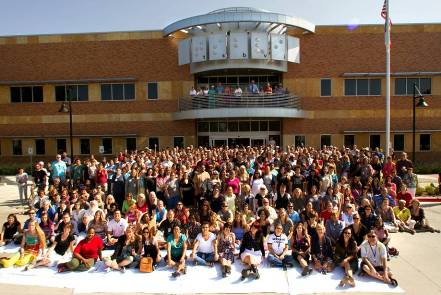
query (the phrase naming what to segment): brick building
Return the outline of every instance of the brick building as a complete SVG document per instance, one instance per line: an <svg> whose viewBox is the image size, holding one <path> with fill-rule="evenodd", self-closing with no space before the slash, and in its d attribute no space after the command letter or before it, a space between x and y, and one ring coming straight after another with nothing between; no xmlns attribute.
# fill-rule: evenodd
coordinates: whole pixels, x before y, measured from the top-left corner
<svg viewBox="0 0 441 295"><path fill-rule="evenodd" d="M73 154L83 156L100 153L110 155L122 150L149 147L163 148L172 146L237 144L256 145L274 141L281 146L305 144L318 147L322 145L385 147L385 60L384 29L383 25L339 26L316 26L297 18L250 8L229 8L178 21L161 30L147 31L0 37L0 163L26 161L28 148L32 147L35 156L52 158L59 149L70 151L68 114L58 112L63 101L71 97L73 114ZM441 24L394 24L392 32L391 77L391 143L395 150L412 152L412 97L414 82L426 98L429 108L417 110L416 152L421 161L439 160L441 153ZM239 85L243 91L242 97L220 93L191 98L188 93L191 87L199 88L212 86L233 91ZM289 92L253 95L245 93L252 80L260 89L268 83L272 86L283 85Z"/></svg>

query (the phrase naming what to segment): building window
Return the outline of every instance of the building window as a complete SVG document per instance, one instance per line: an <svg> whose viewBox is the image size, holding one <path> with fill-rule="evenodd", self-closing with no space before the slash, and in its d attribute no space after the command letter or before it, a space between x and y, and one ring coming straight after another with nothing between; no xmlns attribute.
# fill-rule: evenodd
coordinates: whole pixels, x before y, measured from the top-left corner
<svg viewBox="0 0 441 295"><path fill-rule="evenodd" d="M149 137L148 141L148 145L149 149L156 150L159 148L159 139L156 137Z"/></svg>
<svg viewBox="0 0 441 295"><path fill-rule="evenodd" d="M103 152L103 154L112 154L112 138L103 138L102 141L102 145L104 149Z"/></svg>
<svg viewBox="0 0 441 295"><path fill-rule="evenodd" d="M55 95L56 101L65 101L69 100L69 96L71 101L88 101L88 85L62 85L58 86L55 86Z"/></svg>
<svg viewBox="0 0 441 295"><path fill-rule="evenodd" d="M331 96L331 79L321 79L321 95L322 97Z"/></svg>
<svg viewBox="0 0 441 295"><path fill-rule="evenodd" d="M320 143L321 147L326 146L331 146L331 135L321 135L321 138Z"/></svg>
<svg viewBox="0 0 441 295"><path fill-rule="evenodd" d="M431 147L431 134L420 134L420 151L430 151Z"/></svg>
<svg viewBox="0 0 441 295"><path fill-rule="evenodd" d="M177 147L182 148L184 147L184 137L182 136L175 136L173 140L173 147Z"/></svg>
<svg viewBox="0 0 441 295"><path fill-rule="evenodd" d="M36 139L35 141L36 151L36 155L45 155L45 140L43 139Z"/></svg>
<svg viewBox="0 0 441 295"><path fill-rule="evenodd" d="M113 100L131 100L135 99L135 84L133 83L125 83L123 84L101 84L101 99L106 101Z"/></svg>
<svg viewBox="0 0 441 295"><path fill-rule="evenodd" d="M80 141L80 154L85 155L89 155L90 153L90 139L86 138L81 138Z"/></svg>
<svg viewBox="0 0 441 295"><path fill-rule="evenodd" d="M23 86L21 87L10 87L10 93L11 103L16 103L37 102L43 102L43 87L41 86Z"/></svg>
<svg viewBox="0 0 441 295"><path fill-rule="evenodd" d="M381 79L345 79L345 96L376 96L381 95Z"/></svg>
<svg viewBox="0 0 441 295"><path fill-rule="evenodd" d="M413 95L413 93L414 89L413 88L415 83L422 95L430 95L431 93L431 78L396 78L395 81L395 95Z"/></svg>
<svg viewBox="0 0 441 295"><path fill-rule="evenodd" d="M13 155L22 155L22 141L20 140L12 140L12 149Z"/></svg>
<svg viewBox="0 0 441 295"><path fill-rule="evenodd" d="M355 144L355 135L344 135L344 146L348 148L352 149Z"/></svg>
<svg viewBox="0 0 441 295"><path fill-rule="evenodd" d="M67 151L67 147L66 149L67 144L66 139L57 139L57 153L60 154Z"/></svg>
<svg viewBox="0 0 441 295"><path fill-rule="evenodd" d="M126 148L129 152L131 151L135 151L137 148L137 142L136 138L126 138Z"/></svg>
<svg viewBox="0 0 441 295"><path fill-rule="evenodd" d="M405 139L404 134L394 134L394 150L397 151L404 151L404 145Z"/></svg>
<svg viewBox="0 0 441 295"><path fill-rule="evenodd" d="M380 148L381 146L381 139L380 135L370 135L370 146L371 150L375 150L376 148Z"/></svg>
<svg viewBox="0 0 441 295"><path fill-rule="evenodd" d="M296 147L304 147L305 145L305 136L301 135L296 135L294 141L295 148Z"/></svg>
<svg viewBox="0 0 441 295"><path fill-rule="evenodd" d="M147 98L150 99L158 99L158 83L156 82L150 82L148 83L147 84Z"/></svg>

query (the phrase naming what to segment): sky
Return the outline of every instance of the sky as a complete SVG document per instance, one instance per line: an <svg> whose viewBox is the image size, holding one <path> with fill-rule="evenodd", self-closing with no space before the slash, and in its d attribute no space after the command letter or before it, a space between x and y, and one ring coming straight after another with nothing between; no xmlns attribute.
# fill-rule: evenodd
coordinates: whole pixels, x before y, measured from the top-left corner
<svg viewBox="0 0 441 295"><path fill-rule="evenodd" d="M0 0L0 36L71 33L124 31L151 30L161 30L169 24L181 19L210 12L217 9L229 7L254 7L302 18L316 25L338 25L379 24L383 22L380 13L384 0L252 0L244 1L216 0L95 0ZM441 23L441 0L390 0L390 14L393 24L406 23Z"/></svg>

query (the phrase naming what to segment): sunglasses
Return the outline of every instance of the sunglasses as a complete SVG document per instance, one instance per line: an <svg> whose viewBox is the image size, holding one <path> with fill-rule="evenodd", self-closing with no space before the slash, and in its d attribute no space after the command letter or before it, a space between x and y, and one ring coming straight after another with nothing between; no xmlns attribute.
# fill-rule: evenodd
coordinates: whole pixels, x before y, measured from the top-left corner
<svg viewBox="0 0 441 295"><path fill-rule="evenodd" d="M150 232L147 231L143 232L143 234L150 234L148 233Z"/></svg>
<svg viewBox="0 0 441 295"><path fill-rule="evenodd" d="M368 235L368 238L375 238L377 236L373 235Z"/></svg>
<svg viewBox="0 0 441 295"><path fill-rule="evenodd" d="M351 235L351 232L344 232L345 235Z"/></svg>

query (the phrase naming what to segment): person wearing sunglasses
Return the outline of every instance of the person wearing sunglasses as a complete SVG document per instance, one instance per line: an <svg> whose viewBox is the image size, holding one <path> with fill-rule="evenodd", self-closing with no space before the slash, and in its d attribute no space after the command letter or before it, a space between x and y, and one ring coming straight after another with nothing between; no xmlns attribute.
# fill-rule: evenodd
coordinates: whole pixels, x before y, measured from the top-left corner
<svg viewBox="0 0 441 295"><path fill-rule="evenodd" d="M377 238L374 230L370 230L367 235L367 240L362 243L360 247L362 260L360 267L361 267L361 275L366 274L374 278L397 287L398 283L397 280L392 277L392 274L387 264L387 249Z"/></svg>
<svg viewBox="0 0 441 295"><path fill-rule="evenodd" d="M342 287L346 284L350 285L351 287L355 287L355 282L353 277L353 273L357 271L358 269L357 244L352 234L352 231L350 227L346 227L342 232L339 237L337 241L335 249L334 258L335 263L344 269L345 274L341 281L340 280L339 286Z"/></svg>
<svg viewBox="0 0 441 295"><path fill-rule="evenodd" d="M142 233L143 256L144 257L151 257L153 260L153 269L158 265L161 259L160 251L158 242L155 236L157 231L155 227L150 228L147 226L143 228Z"/></svg>

